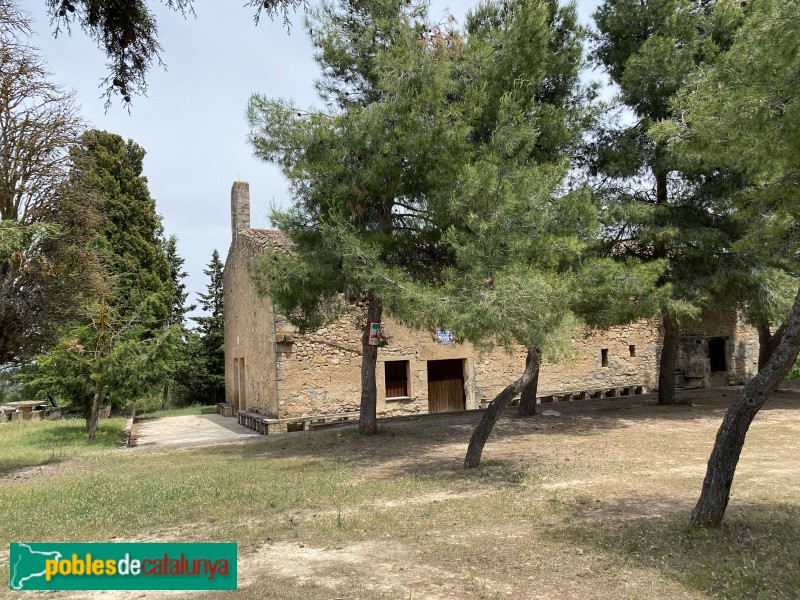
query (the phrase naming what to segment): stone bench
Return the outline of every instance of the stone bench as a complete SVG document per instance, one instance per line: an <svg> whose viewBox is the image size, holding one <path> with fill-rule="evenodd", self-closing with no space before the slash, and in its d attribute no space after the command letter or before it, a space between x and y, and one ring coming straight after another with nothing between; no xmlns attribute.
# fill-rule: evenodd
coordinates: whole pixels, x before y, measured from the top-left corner
<svg viewBox="0 0 800 600"><path fill-rule="evenodd" d="M216 403L216 412L221 415L225 417L233 417L233 406L227 403Z"/></svg>

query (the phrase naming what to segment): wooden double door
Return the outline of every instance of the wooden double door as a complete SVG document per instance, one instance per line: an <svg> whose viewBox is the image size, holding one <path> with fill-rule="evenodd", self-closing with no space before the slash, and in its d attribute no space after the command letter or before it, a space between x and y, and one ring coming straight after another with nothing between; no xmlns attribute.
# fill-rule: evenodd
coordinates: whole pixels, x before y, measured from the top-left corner
<svg viewBox="0 0 800 600"><path fill-rule="evenodd" d="M464 359L451 359L449 360L436 360L427 362L429 413L461 411L465 410L466 400L464 381Z"/></svg>

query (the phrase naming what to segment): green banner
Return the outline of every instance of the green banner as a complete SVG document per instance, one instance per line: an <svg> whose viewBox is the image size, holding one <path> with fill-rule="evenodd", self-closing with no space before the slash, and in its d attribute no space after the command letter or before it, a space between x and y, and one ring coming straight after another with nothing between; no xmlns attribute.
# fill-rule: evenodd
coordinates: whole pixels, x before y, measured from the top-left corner
<svg viewBox="0 0 800 600"><path fill-rule="evenodd" d="M233 543L11 543L10 548L10 577L9 586L11 590L237 590L237 545Z"/></svg>

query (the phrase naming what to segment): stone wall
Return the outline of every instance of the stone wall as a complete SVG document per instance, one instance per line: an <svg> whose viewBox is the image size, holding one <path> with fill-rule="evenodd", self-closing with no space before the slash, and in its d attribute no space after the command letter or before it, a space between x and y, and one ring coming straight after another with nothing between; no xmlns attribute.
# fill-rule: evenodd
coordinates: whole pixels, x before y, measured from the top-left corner
<svg viewBox="0 0 800 600"><path fill-rule="evenodd" d="M500 348L480 355L470 344L442 344L430 333L414 331L387 317L382 325L386 344L378 349L377 377L378 415L387 416L428 412L428 361L458 359L463 361L466 408L478 408L482 400L491 399L512 381L520 376L524 368L525 350L521 346L510 353ZM284 327L285 338L292 341L277 344L279 412L281 417L297 417L359 410L360 400L361 332L356 325L358 316L354 311L326 327L309 334L296 334L279 315L277 328ZM539 393L544 393L637 384L652 388L657 380L657 351L659 332L654 322L642 322L604 332L587 330L574 340L574 354L558 363L544 361L540 373ZM386 399L385 362L408 361L408 396ZM606 350L606 367L602 363L602 350Z"/></svg>
<svg viewBox="0 0 800 600"><path fill-rule="evenodd" d="M233 242L226 263L224 276L226 399L236 409L253 410L279 418L359 411L361 388L361 335L365 325L357 307L326 327L300 335L284 316L274 312L270 299L257 295L248 271L248 264L268 250L290 251L291 242L281 231L249 228L249 186L243 182L235 182L231 194ZM383 323L384 344L378 350L377 379L378 415L387 416L429 412L429 373L443 365L431 365L428 361L455 360L461 363L447 363L447 377L454 382L459 371L463 374L464 406L470 410L491 399L524 371L525 348L478 353L470 344L440 343L432 333L414 331L387 317ZM576 334L570 355L556 362L544 360L540 369L539 394L640 385L649 390L657 385L661 338L660 320L655 319L601 331L587 329ZM706 386L744 383L757 372L758 337L755 331L739 322L734 311L706 315L700 322L682 331L677 366L678 384ZM405 372L402 384L403 394L387 399L386 377L388 361L395 361L389 372ZM716 352L718 373L711 367L710 352ZM723 352L725 371L718 371ZM457 403L463 403L459 386Z"/></svg>
<svg viewBox="0 0 800 600"><path fill-rule="evenodd" d="M738 316L734 309L720 312L707 312L695 323L682 329L677 364L679 384L694 385L709 387L744 384L757 373L758 337L756 330L744 323ZM723 348L726 370L713 373L710 358L710 344L717 342Z"/></svg>
<svg viewBox="0 0 800 600"><path fill-rule="evenodd" d="M274 321L272 304L268 297L257 296L246 266L261 253L241 236L234 240L225 265L224 277L225 317L225 378L226 400L236 410L255 410L276 416L278 409L277 400ZM244 389L239 394L240 401L237 407L235 378L242 362L244 366L244 377L239 386Z"/></svg>
<svg viewBox="0 0 800 600"><path fill-rule="evenodd" d="M328 326L308 334L293 333L291 342L278 343L278 379L279 409L281 417L300 416L355 411L359 411L361 387L361 330L357 325L360 315L354 310ZM378 350L377 381L378 413L383 416L428 412L427 360L464 359L466 408L477 408L479 400L474 393L474 352L470 346L457 344L439 344L433 336L408 329L390 318L384 318L382 331L387 343ZM385 361L409 361L408 396L387 400L385 382ZM285 326L285 321L279 315L278 328Z"/></svg>
<svg viewBox="0 0 800 600"><path fill-rule="evenodd" d="M234 410L252 410L274 415L278 412L277 400L274 321L272 304L269 298L258 296L249 275L248 264L264 253L264 242L249 230L250 209L249 186L244 182L234 182L231 192L232 236L233 240L225 263L223 284L225 335L225 386L226 402L232 405Z"/></svg>

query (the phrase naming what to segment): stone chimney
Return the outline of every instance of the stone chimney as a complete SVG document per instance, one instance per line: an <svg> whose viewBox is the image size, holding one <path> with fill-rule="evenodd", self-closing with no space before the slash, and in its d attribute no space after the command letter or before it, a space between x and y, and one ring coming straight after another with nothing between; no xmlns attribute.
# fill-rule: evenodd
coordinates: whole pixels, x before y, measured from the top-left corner
<svg viewBox="0 0 800 600"><path fill-rule="evenodd" d="M249 182L235 181L232 186L231 193L231 214L232 236L235 239L239 230L250 228L250 205Z"/></svg>

